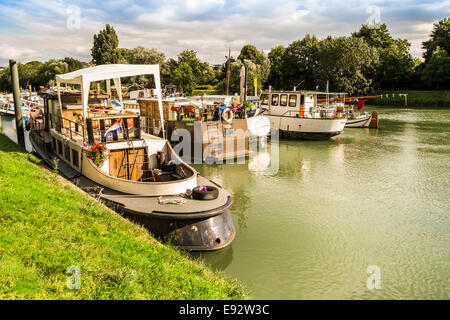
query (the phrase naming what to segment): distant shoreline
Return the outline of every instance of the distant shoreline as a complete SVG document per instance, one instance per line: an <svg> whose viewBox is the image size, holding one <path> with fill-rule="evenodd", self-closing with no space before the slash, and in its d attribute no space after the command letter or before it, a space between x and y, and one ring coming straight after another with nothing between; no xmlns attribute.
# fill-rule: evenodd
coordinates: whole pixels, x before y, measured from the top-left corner
<svg viewBox="0 0 450 320"><path fill-rule="evenodd" d="M370 100L367 103L368 106L384 106L414 108L450 108L450 91L446 90L430 90L426 91L422 90L396 90L394 91L387 91L376 93L379 94L394 94L394 97L389 97L381 98ZM399 97L398 94L408 94L407 99L407 106L405 106L405 101L404 97Z"/></svg>

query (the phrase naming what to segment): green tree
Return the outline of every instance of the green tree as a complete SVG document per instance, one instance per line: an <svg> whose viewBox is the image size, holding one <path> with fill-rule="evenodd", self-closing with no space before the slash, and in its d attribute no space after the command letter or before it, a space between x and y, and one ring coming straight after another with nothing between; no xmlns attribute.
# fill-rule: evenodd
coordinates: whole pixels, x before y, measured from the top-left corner
<svg viewBox="0 0 450 320"><path fill-rule="evenodd" d="M286 51L286 47L280 45L271 49L268 55L268 58L270 62L270 70L267 82L271 86L276 89L282 89L283 66L284 56Z"/></svg>
<svg viewBox="0 0 450 320"><path fill-rule="evenodd" d="M49 86L53 85L55 77L55 75L59 74L63 74L69 72L69 66L64 60L58 59L51 59L46 62L45 63L40 70L39 76L41 83L45 86Z"/></svg>
<svg viewBox="0 0 450 320"><path fill-rule="evenodd" d="M263 85L259 79L261 79L261 67L250 60L244 59L243 61L239 59L236 61L231 63L230 68L230 79L229 94L232 95L236 94L240 95L240 74L242 66L245 66L247 73L247 95L254 95L254 88L253 79L256 78L258 79L258 91L262 90L262 85ZM216 89L222 92L226 92L227 79L223 78L217 85Z"/></svg>
<svg viewBox="0 0 450 320"><path fill-rule="evenodd" d="M133 49L127 51L128 58L126 63L135 64L154 64L163 65L165 58L165 54L154 49L150 49L140 46ZM153 76L142 75L143 76L133 77L129 79L124 79L124 83L137 83L145 87L154 89L155 85ZM121 52L125 53L124 51Z"/></svg>
<svg viewBox="0 0 450 320"><path fill-rule="evenodd" d="M292 89L295 86L299 86L300 82L302 88L309 89L314 89L316 85L315 80L315 71L318 65L318 60L319 42L315 35L311 36L308 33L303 39L292 42L286 49L283 59L282 66L282 76L281 80L283 84L284 88Z"/></svg>
<svg viewBox="0 0 450 320"><path fill-rule="evenodd" d="M262 89L262 85L266 83L270 72L270 61L266 53L262 50L258 50L255 46L251 45L245 45L241 50L237 60L241 62L240 65L244 65L247 69L247 83L248 95L254 94L254 90L253 83L254 78L258 78L258 89ZM231 70L230 81L230 90L237 84L237 92L239 91L240 77L240 68L235 75L236 71L237 70ZM222 90L223 85L221 84L219 90ZM233 78L236 83L232 82ZM227 65L225 62L225 68ZM232 78L231 75L234 75ZM226 76L226 70L225 73ZM226 78L225 81L226 84Z"/></svg>
<svg viewBox="0 0 450 320"><path fill-rule="evenodd" d="M373 70L373 74L366 75L374 79L374 87L381 89L390 89L394 90L396 86L404 85L408 80L414 67L414 62L410 52L410 44L407 40L401 39L396 39L392 38L385 23L378 26L362 25L359 31L352 34L353 37L364 39L370 46L378 51L379 57L379 63Z"/></svg>
<svg viewBox="0 0 450 320"><path fill-rule="evenodd" d="M130 59L130 54L131 50L127 48L117 48L118 54L119 55L118 62L116 63L124 64L128 64Z"/></svg>
<svg viewBox="0 0 450 320"><path fill-rule="evenodd" d="M376 49L369 46L363 39L354 37L341 37L337 38L328 38L321 42L318 53L318 63L315 69L316 81L324 89L328 80L330 87L330 91L339 92L346 92L350 94L361 94L368 93L371 89L372 80L366 75L371 73L371 69L378 64L379 57Z"/></svg>
<svg viewBox="0 0 450 320"><path fill-rule="evenodd" d="M393 39L390 34L386 24L376 25L363 24L359 31L352 33L353 37L363 38L371 47L380 48L387 48L391 46L393 42Z"/></svg>
<svg viewBox="0 0 450 320"><path fill-rule="evenodd" d="M116 32L113 27L107 24L105 29L99 31L98 35L94 34L93 40L93 46L91 50L91 53L93 61L96 65L107 64L112 64L117 63L120 57L119 52L117 49L119 42Z"/></svg>
<svg viewBox="0 0 450 320"><path fill-rule="evenodd" d="M190 67L192 71L195 78L195 84L206 84L210 79L210 70L212 69L207 62L202 62L197 56L197 52L193 50L183 50L178 56L178 64L187 63Z"/></svg>
<svg viewBox="0 0 450 320"><path fill-rule="evenodd" d="M165 58L165 54L155 49L154 48L150 49L140 46L136 47L136 48L129 50L128 61L132 64L157 64L162 65L164 62Z"/></svg>
<svg viewBox="0 0 450 320"><path fill-rule="evenodd" d="M32 61L25 64L18 63L18 68L20 83L21 88L27 88L29 84L34 88L38 89L41 84L40 82L41 80L39 75L44 65L42 62L36 61Z"/></svg>
<svg viewBox="0 0 450 320"><path fill-rule="evenodd" d="M197 56L196 50L185 50L178 54L177 60L169 59L162 65L161 72L164 85L165 84L174 84L182 87L184 93L190 95L198 85L205 85L213 83L215 75L215 73L211 66L206 62L202 62ZM184 76L182 76L181 71L184 70L188 73Z"/></svg>
<svg viewBox="0 0 450 320"><path fill-rule="evenodd" d="M177 65L173 72L173 78L174 84L181 88L186 95L192 95L193 92L196 86L196 83L194 73L190 65L186 62L182 62Z"/></svg>
<svg viewBox="0 0 450 320"><path fill-rule="evenodd" d="M444 50L450 53L450 18L446 18L434 24L433 30L430 35L430 39L422 43L422 48L425 49L424 56L426 64L439 46L441 50Z"/></svg>
<svg viewBox="0 0 450 320"><path fill-rule="evenodd" d="M67 57L62 60L66 63L67 63L69 72L75 71L83 68L83 63L80 61L76 59L69 57Z"/></svg>
<svg viewBox="0 0 450 320"><path fill-rule="evenodd" d="M258 63L258 58L259 52L255 46L248 44L241 49L240 54L238 57L238 60L244 61L245 60L249 60L255 62L253 63Z"/></svg>
<svg viewBox="0 0 450 320"><path fill-rule="evenodd" d="M433 87L437 90L441 89L450 89L450 57L447 51L437 46L433 54L429 59L424 68L422 78L427 84Z"/></svg>

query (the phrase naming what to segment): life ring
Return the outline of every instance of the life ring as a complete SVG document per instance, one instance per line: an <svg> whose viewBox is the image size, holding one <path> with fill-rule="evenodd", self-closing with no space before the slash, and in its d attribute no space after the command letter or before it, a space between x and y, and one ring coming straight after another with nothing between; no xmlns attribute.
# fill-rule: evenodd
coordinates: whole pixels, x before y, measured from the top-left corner
<svg viewBox="0 0 450 320"><path fill-rule="evenodd" d="M231 125L234 115L233 111L229 108L225 108L222 113L222 119L228 123L230 123Z"/></svg>

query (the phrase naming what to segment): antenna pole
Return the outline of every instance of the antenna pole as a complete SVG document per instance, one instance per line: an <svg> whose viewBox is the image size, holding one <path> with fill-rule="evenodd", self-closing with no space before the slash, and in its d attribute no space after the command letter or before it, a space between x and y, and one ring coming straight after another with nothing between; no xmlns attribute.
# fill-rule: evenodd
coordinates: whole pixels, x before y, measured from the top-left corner
<svg viewBox="0 0 450 320"><path fill-rule="evenodd" d="M231 49L229 48L228 58L227 75L227 85L226 94L228 97L229 93L229 86L230 70L230 59Z"/></svg>

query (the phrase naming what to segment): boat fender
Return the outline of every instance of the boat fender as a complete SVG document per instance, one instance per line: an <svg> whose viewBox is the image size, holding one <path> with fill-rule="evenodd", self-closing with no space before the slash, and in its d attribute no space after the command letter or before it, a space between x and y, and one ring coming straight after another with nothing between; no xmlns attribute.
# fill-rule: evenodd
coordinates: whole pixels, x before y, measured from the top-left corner
<svg viewBox="0 0 450 320"><path fill-rule="evenodd" d="M222 119L228 123L230 123L231 125L234 115L233 111L229 108L225 108L222 113Z"/></svg>
<svg viewBox="0 0 450 320"><path fill-rule="evenodd" d="M218 189L216 187L212 186L206 186L206 191L202 191L198 190L200 189L199 185L192 190L192 195L193 199L200 200L213 200L217 198L219 193Z"/></svg>
<svg viewBox="0 0 450 320"><path fill-rule="evenodd" d="M157 168L162 168L166 160L166 153L163 151L157 151L157 156L156 154L157 162Z"/></svg>

